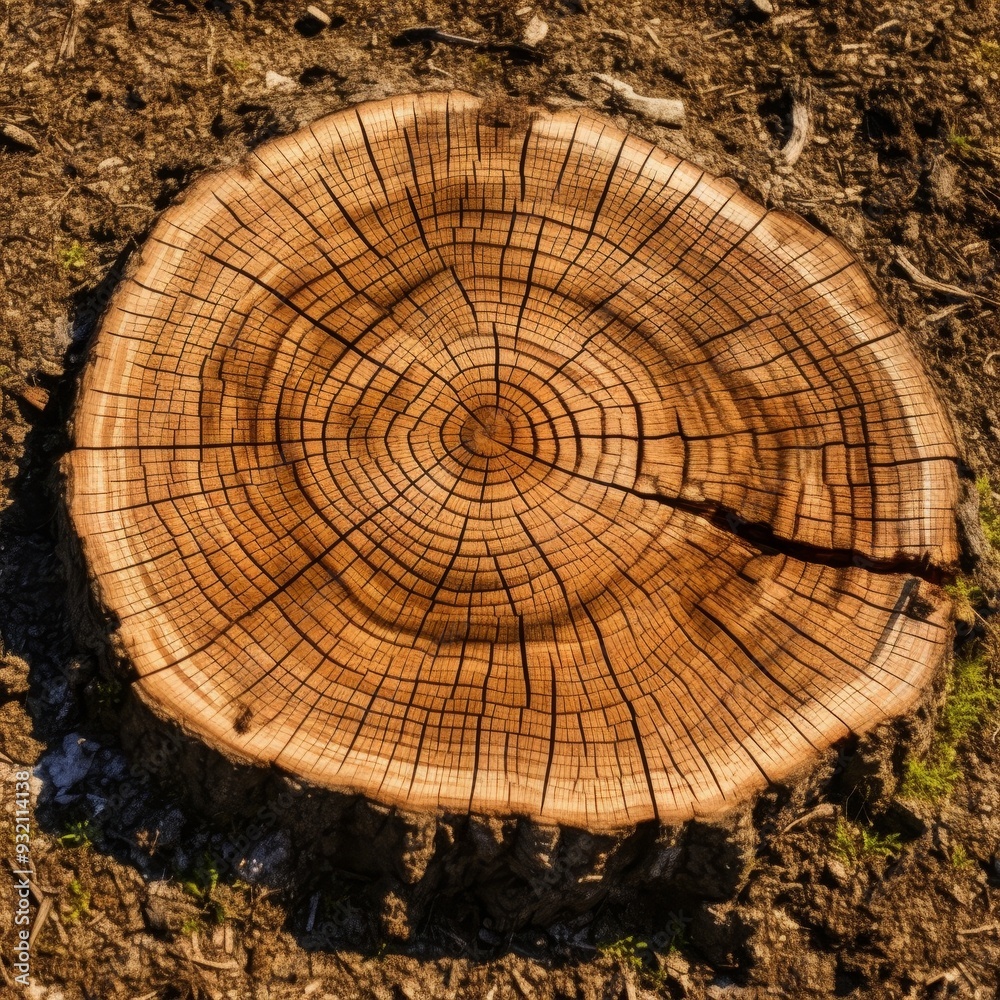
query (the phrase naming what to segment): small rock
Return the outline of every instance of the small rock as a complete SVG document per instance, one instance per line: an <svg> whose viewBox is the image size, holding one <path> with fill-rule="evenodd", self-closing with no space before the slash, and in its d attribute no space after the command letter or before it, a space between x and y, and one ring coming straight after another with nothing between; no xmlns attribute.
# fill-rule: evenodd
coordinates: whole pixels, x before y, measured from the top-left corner
<svg viewBox="0 0 1000 1000"><path fill-rule="evenodd" d="M249 851L244 856L237 864L237 870L244 880L253 884L262 884L268 881L275 881L291 856L291 846L287 833L281 830L265 837Z"/></svg>
<svg viewBox="0 0 1000 1000"><path fill-rule="evenodd" d="M549 29L549 25L536 15L529 22L525 28L522 37L523 44L533 47L538 46L544 40L548 33Z"/></svg>
<svg viewBox="0 0 1000 1000"><path fill-rule="evenodd" d="M124 161L119 157L114 156L102 160L97 166L97 172L100 173L113 168L120 167L125 165Z"/></svg>
<svg viewBox="0 0 1000 1000"><path fill-rule="evenodd" d="M846 888L851 881L849 872L845 865L836 859L829 859L826 864L826 873L835 884L842 888Z"/></svg>
<svg viewBox="0 0 1000 1000"><path fill-rule="evenodd" d="M26 131L15 125L9 123L0 127L0 133L10 142L23 148L33 152L39 152L39 146L33 137Z"/></svg>
<svg viewBox="0 0 1000 1000"><path fill-rule="evenodd" d="M278 90L279 92L286 93L294 91L298 85L293 79L270 70L265 75L265 85L268 90Z"/></svg>
<svg viewBox="0 0 1000 1000"><path fill-rule="evenodd" d="M748 12L753 16L763 19L769 18L774 12L774 7L770 0L747 0L747 6Z"/></svg>
<svg viewBox="0 0 1000 1000"><path fill-rule="evenodd" d="M191 900L184 896L180 888L163 881L149 883L147 898L142 908L147 928L156 932L179 931L185 920L191 917L193 908Z"/></svg>
<svg viewBox="0 0 1000 1000"><path fill-rule="evenodd" d="M296 30L303 36L309 38L314 37L330 27L336 28L341 26L346 22L342 16L331 16L318 6L311 5L306 8L305 13L295 23Z"/></svg>
<svg viewBox="0 0 1000 1000"><path fill-rule="evenodd" d="M87 740L77 733L70 733L64 738L60 749L49 752L38 766L43 777L53 788L55 801L60 804L68 804L80 798L82 792L73 792L72 789L89 774L95 754L100 747L96 742Z"/></svg>
<svg viewBox="0 0 1000 1000"><path fill-rule="evenodd" d="M311 17L325 28L330 26L331 22L331 18L321 8L311 5L306 8L307 15Z"/></svg>

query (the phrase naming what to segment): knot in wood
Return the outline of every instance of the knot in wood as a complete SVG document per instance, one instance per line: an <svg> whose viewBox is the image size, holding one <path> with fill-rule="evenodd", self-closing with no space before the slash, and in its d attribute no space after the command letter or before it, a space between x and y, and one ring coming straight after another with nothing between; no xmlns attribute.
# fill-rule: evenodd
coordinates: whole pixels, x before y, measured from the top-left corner
<svg viewBox="0 0 1000 1000"><path fill-rule="evenodd" d="M461 432L462 443L473 455L484 458L497 458L514 445L514 432L512 420L499 405L484 405L470 411L463 424Z"/></svg>

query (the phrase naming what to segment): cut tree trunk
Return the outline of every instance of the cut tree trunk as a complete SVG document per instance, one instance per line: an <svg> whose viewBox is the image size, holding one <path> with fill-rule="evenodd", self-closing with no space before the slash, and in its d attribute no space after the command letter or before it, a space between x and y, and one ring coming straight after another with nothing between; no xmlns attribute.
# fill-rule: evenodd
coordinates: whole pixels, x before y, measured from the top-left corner
<svg viewBox="0 0 1000 1000"><path fill-rule="evenodd" d="M589 114L533 112L510 125L491 120L467 94L403 96L338 113L255 151L243 166L203 177L160 219L102 321L83 381L66 468L70 511L104 606L115 614L145 702L231 756L407 809L525 817L598 831L713 814L810 761L818 749L908 708L943 658L949 634L947 603L936 584L955 568L956 445L948 419L905 336L888 318L860 267L841 245L787 212L764 210L723 181Z"/></svg>

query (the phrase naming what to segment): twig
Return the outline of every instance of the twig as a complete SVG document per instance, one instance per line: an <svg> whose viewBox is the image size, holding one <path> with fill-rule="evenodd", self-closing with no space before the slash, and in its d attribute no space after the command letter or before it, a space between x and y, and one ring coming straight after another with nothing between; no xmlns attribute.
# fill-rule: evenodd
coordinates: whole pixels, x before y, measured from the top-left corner
<svg viewBox="0 0 1000 1000"><path fill-rule="evenodd" d="M792 88L791 131L788 141L781 149L781 159L786 167L792 167L801 156L808 138L810 120L809 109L810 95L811 91L808 82L799 82Z"/></svg>
<svg viewBox="0 0 1000 1000"><path fill-rule="evenodd" d="M620 100L629 109L640 115L662 124L680 128L684 121L684 103L680 100L649 97L638 94L629 84L605 74L594 74L593 79L611 88L612 94Z"/></svg>
<svg viewBox="0 0 1000 1000"><path fill-rule="evenodd" d="M428 69L433 72L450 79L454 79L453 74L436 66L430 58L428 58L425 63Z"/></svg>
<svg viewBox="0 0 1000 1000"><path fill-rule="evenodd" d="M938 323L964 308L966 303L953 304L923 318L920 323L921 326L927 326L934 325Z"/></svg>
<svg viewBox="0 0 1000 1000"><path fill-rule="evenodd" d="M168 952L176 957L185 959L193 964L207 968L228 971L234 971L239 968L239 964L233 960L225 962L218 962L189 954L174 952Z"/></svg>
<svg viewBox="0 0 1000 1000"><path fill-rule="evenodd" d="M896 250L896 259L899 265L913 282L920 287L962 299L976 299L1000 307L1000 302L974 292L963 289L955 285L941 282L931 278L922 272L906 258L902 251Z"/></svg>
<svg viewBox="0 0 1000 1000"><path fill-rule="evenodd" d="M480 51L504 53L513 58L541 64L543 58L542 54L530 46L518 43L493 43L452 34L435 27L413 27L403 31L392 40L393 47L400 47L421 42L437 42L465 48L471 48Z"/></svg>
<svg viewBox="0 0 1000 1000"><path fill-rule="evenodd" d="M75 55L76 40L82 15L87 6L89 0L73 0L72 9L61 42L56 62L73 59Z"/></svg>
<svg viewBox="0 0 1000 1000"><path fill-rule="evenodd" d="M994 923L957 931L957 936L968 936L997 931L1000 931L1000 924Z"/></svg>
<svg viewBox="0 0 1000 1000"><path fill-rule="evenodd" d="M52 898L47 896L40 902L28 941L28 948L31 948L44 926L52 909Z"/></svg>
<svg viewBox="0 0 1000 1000"><path fill-rule="evenodd" d="M830 818L836 814L836 807L831 803L822 803L813 809L797 818L787 825L781 830L779 835L783 835L798 826L806 823L814 819L823 818Z"/></svg>

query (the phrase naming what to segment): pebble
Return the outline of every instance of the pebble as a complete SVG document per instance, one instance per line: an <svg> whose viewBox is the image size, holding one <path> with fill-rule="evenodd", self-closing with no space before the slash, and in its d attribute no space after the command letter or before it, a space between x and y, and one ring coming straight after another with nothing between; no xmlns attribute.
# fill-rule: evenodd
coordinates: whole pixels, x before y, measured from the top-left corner
<svg viewBox="0 0 1000 1000"><path fill-rule="evenodd" d="M549 29L549 25L536 15L529 22L525 28L522 37L523 44L533 47L537 46L544 40L548 33Z"/></svg>
<svg viewBox="0 0 1000 1000"><path fill-rule="evenodd" d="M39 147L36 141L29 133L15 125L7 123L0 128L0 133L10 141L24 148L34 152L38 152Z"/></svg>
<svg viewBox="0 0 1000 1000"><path fill-rule="evenodd" d="M774 12L774 7L770 0L748 0L748 8L751 13L764 18L770 17Z"/></svg>
<svg viewBox="0 0 1000 1000"><path fill-rule="evenodd" d="M320 24L324 28L330 27L331 19L329 15L319 7L311 5L306 8L306 14Z"/></svg>
<svg viewBox="0 0 1000 1000"><path fill-rule="evenodd" d="M265 85L268 90L277 90L285 93L294 91L298 86L295 80L270 70L265 75Z"/></svg>

